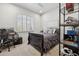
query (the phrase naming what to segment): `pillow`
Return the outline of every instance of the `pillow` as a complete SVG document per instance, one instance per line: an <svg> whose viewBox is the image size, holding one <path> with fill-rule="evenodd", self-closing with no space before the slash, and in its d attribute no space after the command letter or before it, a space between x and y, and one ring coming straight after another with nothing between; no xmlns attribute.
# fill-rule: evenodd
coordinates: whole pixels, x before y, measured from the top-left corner
<svg viewBox="0 0 79 59"><path fill-rule="evenodd" d="M53 34L55 34L56 30L57 29L53 29Z"/></svg>
<svg viewBox="0 0 79 59"><path fill-rule="evenodd" d="M52 34L52 30L49 30L46 32Z"/></svg>
<svg viewBox="0 0 79 59"><path fill-rule="evenodd" d="M55 34L59 34L59 29L55 28L54 28L52 32L53 34L57 33Z"/></svg>
<svg viewBox="0 0 79 59"><path fill-rule="evenodd" d="M58 34L59 33L59 29L57 28L49 28L46 30L44 30L44 33L48 33L53 34L57 33Z"/></svg>
<svg viewBox="0 0 79 59"><path fill-rule="evenodd" d="M47 33L53 34L55 31L55 29L51 29L53 28L49 29L48 29Z"/></svg>
<svg viewBox="0 0 79 59"><path fill-rule="evenodd" d="M59 34L59 29L56 29L55 33Z"/></svg>

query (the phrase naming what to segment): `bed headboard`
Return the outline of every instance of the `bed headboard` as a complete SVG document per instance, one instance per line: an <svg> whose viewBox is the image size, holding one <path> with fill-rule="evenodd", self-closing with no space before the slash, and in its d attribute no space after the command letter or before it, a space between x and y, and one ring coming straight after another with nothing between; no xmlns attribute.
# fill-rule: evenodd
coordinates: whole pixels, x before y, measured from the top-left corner
<svg viewBox="0 0 79 59"><path fill-rule="evenodd" d="M49 27L51 28L47 28L47 30L43 33L47 33L54 34L56 33L59 34L59 28Z"/></svg>

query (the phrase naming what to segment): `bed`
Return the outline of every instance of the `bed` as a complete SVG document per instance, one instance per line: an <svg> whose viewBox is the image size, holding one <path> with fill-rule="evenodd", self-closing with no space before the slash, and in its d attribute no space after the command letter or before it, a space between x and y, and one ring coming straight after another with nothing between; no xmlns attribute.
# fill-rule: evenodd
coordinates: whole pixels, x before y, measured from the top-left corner
<svg viewBox="0 0 79 59"><path fill-rule="evenodd" d="M28 44L32 45L35 49L39 51L41 54L42 56L45 52L46 53L52 48L56 46L59 42L59 30L58 29L54 32L56 33L42 33L44 32L40 33L37 33L33 32L29 33L28 42Z"/></svg>

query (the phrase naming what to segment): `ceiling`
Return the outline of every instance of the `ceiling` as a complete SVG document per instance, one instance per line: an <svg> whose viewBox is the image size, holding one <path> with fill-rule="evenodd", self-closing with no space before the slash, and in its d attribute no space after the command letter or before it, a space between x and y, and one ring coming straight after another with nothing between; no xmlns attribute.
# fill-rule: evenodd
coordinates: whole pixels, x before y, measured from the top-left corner
<svg viewBox="0 0 79 59"><path fill-rule="evenodd" d="M58 6L58 4L56 3L14 3L14 5L21 7L25 9L29 9L28 10L39 14L43 14L47 12L57 8Z"/></svg>

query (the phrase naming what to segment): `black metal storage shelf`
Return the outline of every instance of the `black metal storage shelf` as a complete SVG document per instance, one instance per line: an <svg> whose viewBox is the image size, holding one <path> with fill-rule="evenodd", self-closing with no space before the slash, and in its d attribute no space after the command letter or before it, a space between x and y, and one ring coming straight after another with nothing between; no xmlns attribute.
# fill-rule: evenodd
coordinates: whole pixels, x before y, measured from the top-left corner
<svg viewBox="0 0 79 59"><path fill-rule="evenodd" d="M69 26L78 27L79 25L79 24L62 24L59 26Z"/></svg>
<svg viewBox="0 0 79 59"><path fill-rule="evenodd" d="M64 37L64 34L65 34L65 27L68 27L69 26L69 27L73 27L74 29L75 30L75 28L79 26L79 24L61 24L61 13L63 16L64 19L63 19L63 22L65 22L65 17L70 14L77 13L78 12L78 19L79 19L79 4L77 3L78 8L73 10L75 10L70 12L69 13L66 11L66 8L64 7L61 9L61 3L59 3L59 28L60 28L60 35L63 34ZM60 38L60 44L59 44L59 47L60 47L60 53L59 53L61 55L61 43L64 47L67 47L73 50L74 51L76 50L76 52L79 52L79 46L74 46L73 44L75 44L78 45L78 43L75 42L75 41L72 42L73 44L68 44L68 43L66 43L64 41L66 41L66 40L64 40L64 38L63 38L63 42L61 42L61 38ZM61 27L63 27L63 31L64 33L61 33ZM71 41L68 41L68 42L71 42ZM61 36L60 37L61 37ZM79 54L79 53L78 53Z"/></svg>
<svg viewBox="0 0 79 59"><path fill-rule="evenodd" d="M79 7L78 9L79 6L77 4L79 3L74 3L74 5L78 8L74 8L74 11L68 12L66 10L65 5L62 9L61 7L61 12L63 15L67 15L79 12ZM65 10L65 14L64 12Z"/></svg>

